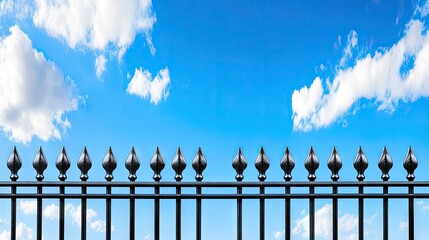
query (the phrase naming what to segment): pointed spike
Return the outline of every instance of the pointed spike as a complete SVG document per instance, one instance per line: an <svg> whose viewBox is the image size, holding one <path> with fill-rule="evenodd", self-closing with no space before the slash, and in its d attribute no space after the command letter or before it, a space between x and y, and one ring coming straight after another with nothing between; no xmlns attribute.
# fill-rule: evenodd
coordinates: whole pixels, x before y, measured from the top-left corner
<svg viewBox="0 0 429 240"><path fill-rule="evenodd" d="M102 165L106 172L105 179L108 181L112 181L114 177L113 175L113 171L116 169L117 165L117 163L112 150L111 146L110 146L103 160Z"/></svg>
<svg viewBox="0 0 429 240"><path fill-rule="evenodd" d="M48 164L44 155L41 147L39 147L39 149L33 161L33 167L36 171L37 173L36 177L37 181L42 181L44 178L43 172L47 167Z"/></svg>
<svg viewBox="0 0 429 240"><path fill-rule="evenodd" d="M328 161L328 167L331 171L332 172L331 179L334 181L338 181L339 177L338 173L339 171L342 167L342 161L339 155L335 146Z"/></svg>
<svg viewBox="0 0 429 240"><path fill-rule="evenodd" d="M382 171L382 175L381 177L383 181L388 181L389 177L390 179L389 172L390 170L393 166L393 162L387 150L386 145L383 149L382 155L380 157L378 164L379 169Z"/></svg>
<svg viewBox="0 0 429 240"><path fill-rule="evenodd" d="M415 178L414 174L414 170L418 167L418 162L411 147L412 146L410 146L407 153L406 157L405 157L403 165L406 171L407 171L407 176L405 177L409 180L407 181L413 181Z"/></svg>
<svg viewBox="0 0 429 240"><path fill-rule="evenodd" d="M138 157L135 151L134 147L132 147L131 151L127 158L125 162L125 166L129 172L129 176L128 177L130 181L134 182L137 178L137 177L136 173L140 166L140 162Z"/></svg>
<svg viewBox="0 0 429 240"><path fill-rule="evenodd" d="M162 177L161 175L161 171L164 169L165 165L163 158L160 152L159 147L157 147L154 155L150 163L150 166L154 173L153 179L157 182L159 182L160 181Z"/></svg>
<svg viewBox="0 0 429 240"><path fill-rule="evenodd" d="M17 181L18 177L19 179L18 172L21 167L22 167L22 163L16 148L16 146L14 146L12 153L11 153L7 162L7 166L11 172L10 179L13 181Z"/></svg>
<svg viewBox="0 0 429 240"><path fill-rule="evenodd" d="M201 181L203 180L203 172L207 166L207 163L200 146L193 160L192 165L192 166L196 173L195 179L200 182Z"/></svg>
<svg viewBox="0 0 429 240"><path fill-rule="evenodd" d="M176 153L176 154L172 162L172 167L176 174L175 177L174 177L177 182L180 182L183 178L182 173L186 167L186 161L184 157L180 148L179 146Z"/></svg>
<svg viewBox="0 0 429 240"><path fill-rule="evenodd" d="M315 181L316 177L315 173L319 166L319 161L313 148L314 147L311 147L308 155L305 161L305 167L309 173L308 177L309 181Z"/></svg>
<svg viewBox="0 0 429 240"><path fill-rule="evenodd" d="M92 166L92 163L89 156L86 146L85 146L79 159L77 163L77 165L81 172L80 179L83 181L87 181L89 177L88 176L88 172Z"/></svg>
<svg viewBox="0 0 429 240"><path fill-rule="evenodd" d="M244 179L243 173L244 171L247 167L247 162L245 157L243 153L241 148L240 147L235 157L232 162L232 167L235 169L236 173L236 180L240 182Z"/></svg>
<svg viewBox="0 0 429 240"><path fill-rule="evenodd" d="M287 147L283 156L281 160L280 165L285 174L284 177L285 181L291 181L292 177L291 173L293 169L295 166L295 162L291 153L290 152L289 148Z"/></svg>
<svg viewBox="0 0 429 240"><path fill-rule="evenodd" d="M368 167L368 161L363 151L362 147L359 147L359 148L358 152L354 161L354 168L356 169L357 173L357 177L356 177L358 181L363 181L365 178L364 172Z"/></svg>
<svg viewBox="0 0 429 240"><path fill-rule="evenodd" d="M67 177L66 172L70 167L70 163L69 158L67 154L64 146L63 146L58 157L56 162L56 166L59 171L60 172L58 177L60 180L61 181L65 181Z"/></svg>
<svg viewBox="0 0 429 240"><path fill-rule="evenodd" d="M258 178L260 182L265 181L266 177L266 172L269 167L270 163L267 157L263 148L262 146L261 148L257 158L255 162L255 166L259 173Z"/></svg>

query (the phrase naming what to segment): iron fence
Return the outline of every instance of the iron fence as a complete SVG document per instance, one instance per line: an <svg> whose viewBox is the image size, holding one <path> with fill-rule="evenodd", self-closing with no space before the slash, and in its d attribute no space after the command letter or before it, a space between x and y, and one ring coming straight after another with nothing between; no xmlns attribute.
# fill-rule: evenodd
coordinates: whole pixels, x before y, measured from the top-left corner
<svg viewBox="0 0 429 240"><path fill-rule="evenodd" d="M138 182L136 173L140 166L139 159L133 147L125 162L125 166L129 172L129 181L112 182L113 172L117 166L117 162L110 147L102 162L102 166L106 172L105 181L88 181L88 172L92 166L86 147L77 161L77 166L81 172L80 181L66 181L67 177L66 173L71 164L65 149L62 149L56 161L56 166L59 171L59 181L43 181L43 174L47 167L47 161L40 147L33 161L33 166L36 171L36 181L18 181L18 171L23 164L15 147L8 160L7 165L11 172L10 181L0 181L0 187L10 187L10 193L0 193L0 199L11 199L11 239L16 240L16 204L17 198L32 198L37 200L37 240L42 240L42 205L43 199L59 199L59 234L58 239L63 240L65 227L65 199L79 199L81 203L81 240L87 239L87 199L103 199L106 203L106 240L111 240L111 205L112 199L129 199L129 240L135 240L135 209L136 199L149 199L154 201L154 240L160 240L160 199L174 199L176 206L175 218L176 222L175 239L180 240L182 236L181 229L182 210L181 203L182 199L191 199L196 201L196 239L201 240L202 199L229 199L236 200L237 239L242 240L242 203L244 199L259 199L259 239L265 240L265 199L279 199L284 200L285 210L285 239L291 240L291 199L307 199L309 203L309 239L315 239L315 199L332 199L332 236L333 240L338 240L338 199L358 199L358 240L364 240L364 199L383 199L383 239L388 240L388 209L389 199L408 199L408 239L414 239L414 199L429 198L429 192L422 192L414 193L415 188L429 187L429 181L414 181L414 171L417 167L418 163L411 147L409 149L403 162L403 166L407 172L406 181L389 181L389 172L393 165L392 160L386 148L383 149L378 165L382 173L381 177L382 181L364 181L365 177L364 173L368 166L368 160L360 147L353 164L357 172L357 181L339 181L339 172L342 167L342 162L335 146L327 163L328 168L332 173L331 177L332 181L316 181L316 171L319 166L319 161L312 147L305 161L305 167L308 172L308 181L292 181L292 171L296 163L287 147L279 165L284 172L284 182L265 182L266 178L265 172L271 165L262 147L254 164L259 173L259 182L243 182L243 173L247 166L247 162L240 148L231 165L236 171L235 182L203 182L203 172L208 164L200 147L192 161L192 166L196 173L195 182L182 182L182 173L187 165L184 157L179 147L171 164L175 172L175 182L161 182L161 172L165 166L165 162L158 148L150 162L150 166L154 173L153 178L155 182ZM203 193L203 188L227 188L236 189L236 194L216 193ZM24 187L36 187L37 193L21 193L16 190ZM129 194L119 193L112 193L112 188L129 188ZM105 188L105 194L87 192L88 188L101 188ZM165 194L160 192L160 188L175 188L176 194ZM259 194L247 194L242 191L247 188L259 188ZM140 188L153 189L153 194L140 194L135 191ZM388 193L391 188L404 188L409 191L403 193ZM284 189L284 193L265 193L266 188ZM294 188L308 189L308 193L294 193L290 191ZM194 194L182 194L182 188L196 189ZM64 190L77 187L81 189L81 193L69 193ZM365 192L366 189L375 187L382 188L383 192ZM43 193L45 188L58 188L58 193ZM315 192L316 188L332 189L331 193ZM337 188L349 188L355 191L345 193L339 192Z"/></svg>

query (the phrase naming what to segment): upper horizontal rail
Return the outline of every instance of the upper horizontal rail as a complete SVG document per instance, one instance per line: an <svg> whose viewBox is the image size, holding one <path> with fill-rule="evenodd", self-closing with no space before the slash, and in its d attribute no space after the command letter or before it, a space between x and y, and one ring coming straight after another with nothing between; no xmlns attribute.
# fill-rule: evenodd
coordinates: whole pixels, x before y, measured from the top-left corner
<svg viewBox="0 0 429 240"><path fill-rule="evenodd" d="M392 187L406 187L410 186L417 187L429 187L429 181L392 181L388 182L374 181L362 181L358 182L352 181L340 181L336 182L326 181L311 182L303 181L298 181L282 182L278 181L268 182L127 182L123 181L119 182L112 182L96 181L92 182L74 181L63 182L51 181L40 182L34 181L18 181L14 182L4 181L0 181L0 187L8 187L12 186L21 187L35 187L39 186L48 187L83 187L87 186L92 187L104 187L108 186L117 187L176 187L198 187L221 188L252 187L274 187L272 188L281 187L308 187L312 186L317 187L330 187L334 186L341 187L357 187L361 186L368 187L381 187L385 186Z"/></svg>

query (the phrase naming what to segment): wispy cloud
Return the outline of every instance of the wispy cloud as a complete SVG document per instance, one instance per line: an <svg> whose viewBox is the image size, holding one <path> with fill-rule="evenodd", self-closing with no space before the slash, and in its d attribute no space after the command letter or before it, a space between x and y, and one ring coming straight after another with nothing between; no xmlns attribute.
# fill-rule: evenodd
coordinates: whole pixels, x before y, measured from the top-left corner
<svg viewBox="0 0 429 240"><path fill-rule="evenodd" d="M21 200L19 203L19 207L22 212L26 215L32 215L37 213L37 202L34 200Z"/></svg>
<svg viewBox="0 0 429 240"><path fill-rule="evenodd" d="M427 71L427 62L429 62L429 35L422 19L413 19L406 26L403 37L389 48L380 49L374 53L356 57L351 66L347 67L342 66L351 55L351 49L357 46L357 33L353 32L348 36L348 43L344 50L343 57L338 66L332 81L326 78L326 86L322 86L322 80L317 76L310 87L305 86L298 90L294 90L292 96L293 126L294 130L307 131L328 126L351 111L354 105L361 99L373 100L380 110L386 110L393 112L400 101L407 103L415 101L420 98L429 96L429 71Z"/></svg>

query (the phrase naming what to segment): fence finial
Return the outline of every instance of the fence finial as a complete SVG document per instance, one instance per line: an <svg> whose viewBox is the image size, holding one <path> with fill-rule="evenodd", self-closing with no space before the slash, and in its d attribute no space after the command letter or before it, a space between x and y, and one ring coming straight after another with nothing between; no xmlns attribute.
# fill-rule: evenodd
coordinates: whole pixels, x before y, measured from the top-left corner
<svg viewBox="0 0 429 240"><path fill-rule="evenodd" d="M37 173L36 177L37 181L42 181L44 178L43 172L47 167L47 162L45 158L41 147L39 147L39 149L33 161L33 167L36 171Z"/></svg>
<svg viewBox="0 0 429 240"><path fill-rule="evenodd" d="M237 153L232 162L232 166L235 170L236 171L236 175L235 179L240 182L244 179L243 173L244 171L247 167L247 162L245 157L243 153L241 148L239 148Z"/></svg>
<svg viewBox="0 0 429 240"><path fill-rule="evenodd" d="M79 158L77 165L81 172L80 179L83 181L87 181L88 179L88 172L92 166L92 165L86 146L85 146L80 157Z"/></svg>
<svg viewBox="0 0 429 240"><path fill-rule="evenodd" d="M291 153L288 147L287 146L284 154L281 160L280 165L285 174L284 177L285 181L290 181L292 178L291 172L295 166L295 162Z"/></svg>
<svg viewBox="0 0 429 240"><path fill-rule="evenodd" d="M137 177L136 173L140 166L140 162L138 157L135 151L134 147L132 147L131 151L127 158L125 162L125 166L129 172L129 176L128 177L130 181L134 182L137 178Z"/></svg>
<svg viewBox="0 0 429 240"><path fill-rule="evenodd" d="M111 147L110 146L103 160L102 165L106 172L105 179L108 181L112 181L114 177L113 175L113 171L116 169L117 165L116 159L115 158Z"/></svg>
<svg viewBox="0 0 429 240"><path fill-rule="evenodd" d="M338 181L339 177L338 172L339 174L339 171L342 167L342 162L337 150L335 146L334 146L333 150L327 164L332 173L331 178L334 181Z"/></svg>
<svg viewBox="0 0 429 240"><path fill-rule="evenodd" d="M17 181L18 177L19 179L18 172L21 167L22 167L22 163L16 148L16 146L14 146L12 153L11 153L7 162L7 166L11 172L10 179L13 181Z"/></svg>
<svg viewBox="0 0 429 240"><path fill-rule="evenodd" d="M70 164L69 157L68 157L64 146L63 146L58 157L56 161L56 166L59 171L60 172L58 177L60 181L65 181L67 177L66 172L70 167Z"/></svg>
<svg viewBox="0 0 429 240"><path fill-rule="evenodd" d="M393 167L393 162L387 150L386 145L383 149L382 155L380 157L378 164L379 169L383 172L382 173L381 179L384 181L388 181L389 177L390 178L389 174L389 170Z"/></svg>
<svg viewBox="0 0 429 240"><path fill-rule="evenodd" d="M180 148L179 146L178 148L174 158L172 162L172 167L175 172L175 177L174 177L177 182L180 182L183 178L182 173L186 167L186 161L184 157Z"/></svg>
<svg viewBox="0 0 429 240"><path fill-rule="evenodd" d="M364 172L368 167L368 161L365 155L361 146L360 145L358 152L354 161L354 168L356 169L357 173L357 177L356 177L358 181L363 181L365 178Z"/></svg>
<svg viewBox="0 0 429 240"><path fill-rule="evenodd" d="M308 155L305 161L305 167L309 173L308 177L309 181L315 181L316 177L315 173L319 166L319 161L313 148L314 147L311 147Z"/></svg>
<svg viewBox="0 0 429 240"><path fill-rule="evenodd" d="M411 147L412 146L410 146L407 153L406 157L405 157L403 165L407 172L407 176L406 177L409 181L413 181L415 177L414 175L414 171L417 167L418 166L418 162Z"/></svg>
<svg viewBox="0 0 429 240"><path fill-rule="evenodd" d="M163 158L160 152L159 147L157 147L154 155L150 163L150 166L154 173L153 179L157 182L159 182L160 181L162 177L161 175L161 171L164 169L165 165Z"/></svg>
<svg viewBox="0 0 429 240"><path fill-rule="evenodd" d="M201 181L203 180L203 176L202 174L205 169L207 166L207 162L202 152L201 148L200 146L196 154L196 155L193 160L192 165L193 169L197 172L196 173L195 179L200 182Z"/></svg>
<svg viewBox="0 0 429 240"><path fill-rule="evenodd" d="M266 155L264 150L262 146L255 162L255 166L259 173L258 178L261 182L265 181L266 177L265 172L266 174L266 171L269 167L270 163L267 156Z"/></svg>

